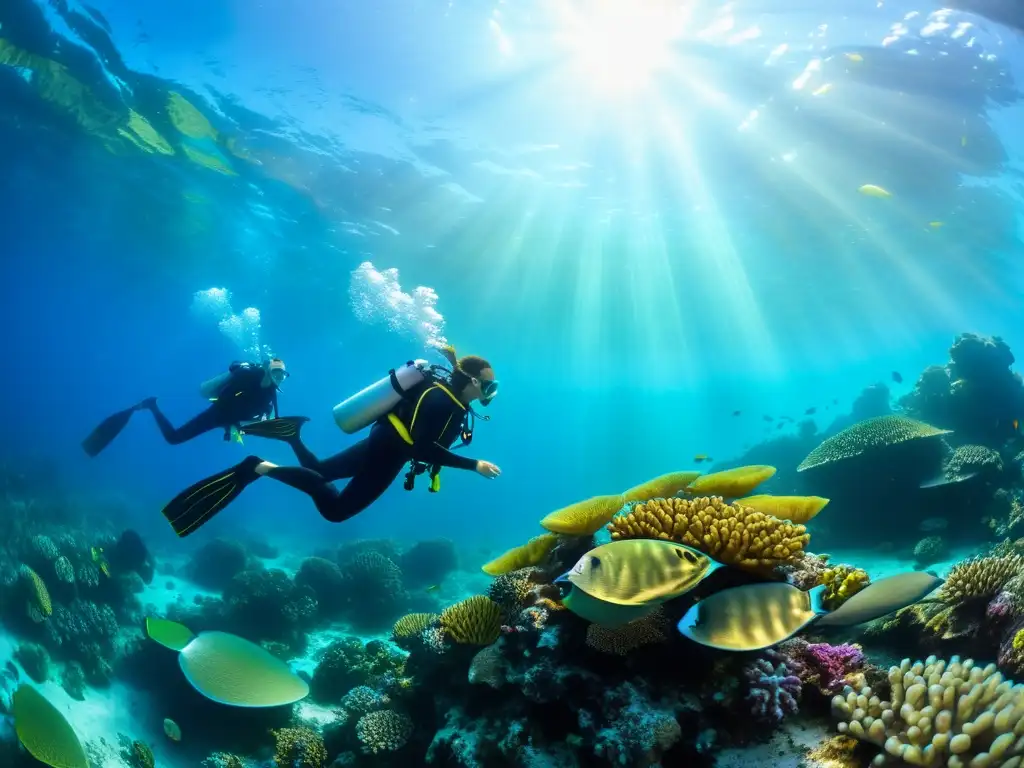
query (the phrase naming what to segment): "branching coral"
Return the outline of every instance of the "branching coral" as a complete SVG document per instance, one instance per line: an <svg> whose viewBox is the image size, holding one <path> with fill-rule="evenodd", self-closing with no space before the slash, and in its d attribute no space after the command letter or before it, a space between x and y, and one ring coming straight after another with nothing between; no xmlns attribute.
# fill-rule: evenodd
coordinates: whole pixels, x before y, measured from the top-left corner
<svg viewBox="0 0 1024 768"><path fill-rule="evenodd" d="M274 759L275 765L279 768L325 768L328 757L323 739L308 727L295 727L271 731L276 741Z"/></svg>
<svg viewBox="0 0 1024 768"><path fill-rule="evenodd" d="M767 724L775 724L781 721L786 714L793 714L797 712L801 689L801 680L796 676L791 674L785 663L773 664L766 659L758 659L744 669L744 675L750 685L747 699L751 705L751 711L757 720Z"/></svg>
<svg viewBox="0 0 1024 768"><path fill-rule="evenodd" d="M736 504L727 504L719 497L703 497L691 500L677 498L654 500L636 506L627 514L616 517L608 526L612 539L656 538L676 541L697 548L721 562L748 570L763 571L794 560L810 539L804 526L792 524Z"/></svg>
<svg viewBox="0 0 1024 768"><path fill-rule="evenodd" d="M478 596L471 597L445 609L440 616L439 623L446 637L457 643L476 645L489 645L497 640L501 631L501 610L497 603L485 596Z"/></svg>
<svg viewBox="0 0 1024 768"><path fill-rule="evenodd" d="M874 766L898 760L915 765L979 766L1018 765L1011 758L1024 754L1015 732L1024 727L1019 725L1024 707L1024 688L1004 679L993 663L981 669L970 659L962 661L954 655L948 662L931 656L923 662L912 663L909 659L889 669L890 699L882 700L869 686L857 691L851 689L833 699L833 712L839 719L839 731L882 748L884 752L875 759Z"/></svg>
<svg viewBox="0 0 1024 768"><path fill-rule="evenodd" d="M868 574L862 569L843 564L839 564L823 571L821 583L825 585L824 603L827 608L834 610L839 607L847 600L865 587L869 585L870 581Z"/></svg>
<svg viewBox="0 0 1024 768"><path fill-rule="evenodd" d="M827 439L811 452L798 466L798 472L852 458L868 452L905 442L938 436L950 432L901 415L894 414L867 419L852 426Z"/></svg>
<svg viewBox="0 0 1024 768"><path fill-rule="evenodd" d="M970 559L957 563L949 574L939 593L939 597L944 603L955 605L974 600L988 600L995 596L1010 579L1024 571L1024 558L1015 553L1001 556L990 556Z"/></svg>
<svg viewBox="0 0 1024 768"><path fill-rule="evenodd" d="M363 746L364 751L374 754L397 751L404 746L412 734L413 726L411 719L406 715L390 710L381 710L366 714L359 719L356 725L356 734Z"/></svg>
<svg viewBox="0 0 1024 768"><path fill-rule="evenodd" d="M590 647L603 653L625 656L638 648L667 641L667 622L661 608L653 614L614 628L607 628L593 623L587 627L586 644Z"/></svg>

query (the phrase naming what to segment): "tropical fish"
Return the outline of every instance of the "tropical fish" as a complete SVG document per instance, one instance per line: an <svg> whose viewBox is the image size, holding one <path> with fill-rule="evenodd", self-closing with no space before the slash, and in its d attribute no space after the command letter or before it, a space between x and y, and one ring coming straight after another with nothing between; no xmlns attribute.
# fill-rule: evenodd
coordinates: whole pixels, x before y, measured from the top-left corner
<svg viewBox="0 0 1024 768"><path fill-rule="evenodd" d="M940 221L932 221L928 223L929 227L933 229L938 229L944 226L944 222Z"/></svg>
<svg viewBox="0 0 1024 768"><path fill-rule="evenodd" d="M573 585L569 592L561 601L564 606L575 614L592 623L607 628L615 628L650 615L661 607L658 603L643 605L622 605L601 600L590 595Z"/></svg>
<svg viewBox="0 0 1024 768"><path fill-rule="evenodd" d="M1013 419L1011 423L1012 427L1014 431L1018 431L1019 427L1019 423L1018 419Z"/></svg>
<svg viewBox="0 0 1024 768"><path fill-rule="evenodd" d="M812 95L816 97L822 96L826 94L832 90L833 84L829 83L825 83L812 92Z"/></svg>
<svg viewBox="0 0 1024 768"><path fill-rule="evenodd" d="M202 695L221 704L240 707L269 707L290 704L305 698L309 692L309 685L286 664L260 646L234 635L217 631L208 631L195 635L184 625L168 620L147 617L145 621L146 634L154 641L168 648L179 652L179 664L188 682Z"/></svg>
<svg viewBox="0 0 1024 768"><path fill-rule="evenodd" d="M813 518L829 503L829 499L817 496L777 496L762 494L738 499L736 503L742 506L750 507L762 513L771 515L777 518L791 521L798 524L804 524Z"/></svg>
<svg viewBox="0 0 1024 768"><path fill-rule="evenodd" d="M230 439L236 442L241 445L244 444L243 439L243 431L234 425L231 425L229 435Z"/></svg>
<svg viewBox="0 0 1024 768"><path fill-rule="evenodd" d="M845 57L852 62L862 62L863 58L860 54L854 53L844 53Z"/></svg>
<svg viewBox="0 0 1024 768"><path fill-rule="evenodd" d="M163 722L163 728L166 736L173 741L180 742L182 736L180 728L177 723L169 718L165 718Z"/></svg>
<svg viewBox="0 0 1024 768"><path fill-rule="evenodd" d="M867 622L920 601L942 584L943 580L930 572L911 571L887 577L871 583L848 599L838 608L820 619L818 624L825 626L850 626Z"/></svg>
<svg viewBox="0 0 1024 768"><path fill-rule="evenodd" d="M894 382L899 384L903 382L903 377L898 371L894 371L891 373L891 377Z"/></svg>
<svg viewBox="0 0 1024 768"><path fill-rule="evenodd" d="M858 188L858 190L861 194L872 197L883 198L888 198L893 195L887 190L877 185L871 184L865 184Z"/></svg>
<svg viewBox="0 0 1024 768"><path fill-rule="evenodd" d="M978 475L978 470L960 475L943 473L929 480L923 482L918 486L922 489L927 489L957 484L970 479Z"/></svg>
<svg viewBox="0 0 1024 768"><path fill-rule="evenodd" d="M679 622L678 629L686 637L704 645L722 650L745 651L767 648L792 637L813 621L827 612L822 603L825 590L824 584L806 593L785 582L772 582L727 589L716 593L692 606Z"/></svg>
<svg viewBox="0 0 1024 768"><path fill-rule="evenodd" d="M696 454L693 458L694 463L701 463L706 461L710 463L714 460L704 454Z"/></svg>
<svg viewBox="0 0 1024 768"><path fill-rule="evenodd" d="M692 606L679 622L678 629L682 634L699 643L722 650L741 651L759 650L779 643L795 635L812 623L835 626L851 626L876 619L919 601L941 584L942 580L928 572L906 572L873 582L848 600L835 611L829 613L822 604L824 584L805 593L791 584L779 582L743 586L718 592Z"/></svg>
<svg viewBox="0 0 1024 768"><path fill-rule="evenodd" d="M631 606L657 604L684 594L721 565L700 551L679 543L656 539L628 539L606 543L591 550L581 557L571 570L558 579L604 602Z"/></svg>
<svg viewBox="0 0 1024 768"><path fill-rule="evenodd" d="M104 576L110 579L111 575L109 565L103 553L103 548L91 547L91 555L92 559Z"/></svg>

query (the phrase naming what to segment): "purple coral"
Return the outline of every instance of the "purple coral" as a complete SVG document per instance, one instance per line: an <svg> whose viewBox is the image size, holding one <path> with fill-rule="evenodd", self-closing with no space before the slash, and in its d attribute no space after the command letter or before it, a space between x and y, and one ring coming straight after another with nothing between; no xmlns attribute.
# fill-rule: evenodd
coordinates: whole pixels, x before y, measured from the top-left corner
<svg viewBox="0 0 1024 768"><path fill-rule="evenodd" d="M758 659L743 670L749 684L747 699L751 704L751 710L757 719L765 723L774 725L780 722L786 714L793 714L797 712L802 683L799 678L789 673L786 664L782 662L774 665L767 659Z"/></svg>
<svg viewBox="0 0 1024 768"><path fill-rule="evenodd" d="M804 658L808 665L819 675L818 686L823 691L833 693L843 686L846 675L863 664L864 655L860 647L851 644L833 645L825 643L808 644L804 650Z"/></svg>

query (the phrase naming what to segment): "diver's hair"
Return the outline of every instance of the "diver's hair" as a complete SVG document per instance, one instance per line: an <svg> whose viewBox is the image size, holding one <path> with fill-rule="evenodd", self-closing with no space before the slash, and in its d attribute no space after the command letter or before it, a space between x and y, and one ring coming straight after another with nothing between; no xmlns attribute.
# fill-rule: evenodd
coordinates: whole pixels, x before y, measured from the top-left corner
<svg viewBox="0 0 1024 768"><path fill-rule="evenodd" d="M439 353L452 365L451 386L457 392L465 388L471 378L479 377L482 371L492 367L488 361L480 356L470 355L459 358L453 346L449 345L439 348Z"/></svg>

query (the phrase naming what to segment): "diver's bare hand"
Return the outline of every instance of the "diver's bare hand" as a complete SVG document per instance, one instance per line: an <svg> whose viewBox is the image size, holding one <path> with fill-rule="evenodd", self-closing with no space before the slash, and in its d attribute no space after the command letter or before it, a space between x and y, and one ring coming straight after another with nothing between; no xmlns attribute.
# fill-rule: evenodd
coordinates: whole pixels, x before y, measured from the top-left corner
<svg viewBox="0 0 1024 768"><path fill-rule="evenodd" d="M476 466L475 471L484 477L490 479L500 476L501 472L500 468L496 465L488 461L478 460Z"/></svg>

